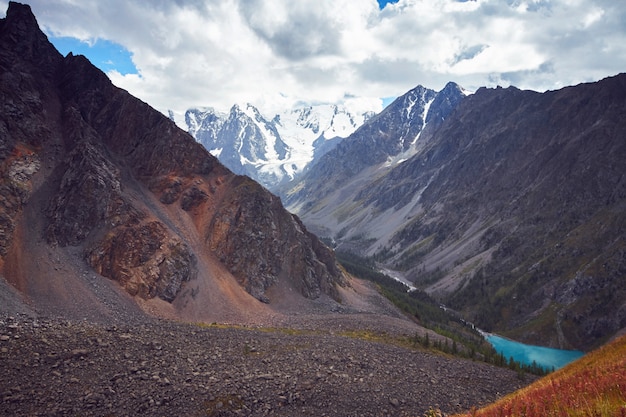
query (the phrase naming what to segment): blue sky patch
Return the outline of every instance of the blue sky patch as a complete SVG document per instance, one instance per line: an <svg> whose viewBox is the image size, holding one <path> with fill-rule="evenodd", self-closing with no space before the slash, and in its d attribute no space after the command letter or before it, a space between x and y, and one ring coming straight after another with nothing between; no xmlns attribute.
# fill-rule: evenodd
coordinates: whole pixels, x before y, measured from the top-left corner
<svg viewBox="0 0 626 417"><path fill-rule="evenodd" d="M379 5L379 7L381 10L389 3L395 3L399 0L377 0Z"/></svg>
<svg viewBox="0 0 626 417"><path fill-rule="evenodd" d="M132 56L130 52L122 46L110 41L98 39L91 45L76 38L70 37L49 37L50 42L54 45L61 54L65 56L70 52L76 55L83 55L89 59L94 65L106 73L112 70L116 70L123 75L130 74L137 74L138 72L132 61Z"/></svg>
<svg viewBox="0 0 626 417"><path fill-rule="evenodd" d="M394 101L397 97L393 96L394 97L388 97L382 98L382 104L383 108L385 108Z"/></svg>

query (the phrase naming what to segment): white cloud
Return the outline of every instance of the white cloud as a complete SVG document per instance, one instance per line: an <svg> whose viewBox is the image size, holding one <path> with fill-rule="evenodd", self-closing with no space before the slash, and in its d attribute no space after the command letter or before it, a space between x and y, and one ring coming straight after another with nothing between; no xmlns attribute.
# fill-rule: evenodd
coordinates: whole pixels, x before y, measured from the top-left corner
<svg viewBox="0 0 626 417"><path fill-rule="evenodd" d="M88 41L102 38L121 44L130 51L139 74L108 73L113 82L165 113L171 108L179 115L190 106L212 106L226 111L234 102L251 102L271 112L281 107L306 102L339 102L358 95L373 103L379 98L399 95L418 84L439 90L451 79L472 90L484 85L511 84L540 91L598 79L623 71L626 65L626 3L612 0L401 0L380 10L375 0L177 0L111 1L31 0L30 4L40 24L49 35L71 36Z"/></svg>

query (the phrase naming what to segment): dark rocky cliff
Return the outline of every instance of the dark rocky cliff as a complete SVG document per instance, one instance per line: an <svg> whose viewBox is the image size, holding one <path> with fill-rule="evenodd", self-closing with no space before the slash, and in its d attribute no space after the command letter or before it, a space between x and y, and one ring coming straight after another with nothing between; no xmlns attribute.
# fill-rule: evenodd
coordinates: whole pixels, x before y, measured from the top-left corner
<svg viewBox="0 0 626 417"><path fill-rule="evenodd" d="M198 143L166 117L112 84L109 79L83 56L61 56L39 29L29 7L11 2L5 19L0 21L0 251L0 273L11 283L27 292L37 278L26 276L24 258L30 243L47 253L73 248L82 251L84 261L100 274L116 281L131 294L146 299L158 297L171 303L189 282L208 272L199 269L198 262L213 262L217 258L247 291L259 300L271 302L264 292L273 285L288 285L299 289L302 296L312 298L325 294L337 297L336 285L344 285L345 278L337 266L332 252L324 246L266 190L247 178L236 176L225 168ZM25 224L26 217L37 221ZM41 238L48 249L41 249Z"/></svg>
<svg viewBox="0 0 626 417"><path fill-rule="evenodd" d="M448 302L485 326L532 342L549 343L555 346L586 348L598 345L626 326L626 261L624 257L626 197L626 75L620 75L597 82L540 94L513 88L492 90L482 89L463 103L437 134L436 145L404 166L395 176L414 179L422 184L428 176L428 186L421 195L422 215L398 233L396 243L412 245L434 235L434 239L420 249L425 256L404 263L411 266L411 276L420 281L419 267L440 267L439 271L455 276L459 286L446 298ZM456 260L464 266L455 270L453 265L435 262L432 253L449 250L471 236L480 238L458 254Z"/></svg>

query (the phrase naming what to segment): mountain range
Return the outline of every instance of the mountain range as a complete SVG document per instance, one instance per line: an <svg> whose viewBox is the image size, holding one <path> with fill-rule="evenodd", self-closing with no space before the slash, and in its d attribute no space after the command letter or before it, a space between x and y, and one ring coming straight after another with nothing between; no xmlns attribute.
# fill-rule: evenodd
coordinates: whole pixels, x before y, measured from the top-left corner
<svg viewBox="0 0 626 417"><path fill-rule="evenodd" d="M381 269L425 291L480 326L528 342L564 348L595 348L626 326L626 291L619 278L624 276L623 245L624 148L622 139L623 75L597 82L541 93L510 88L481 89L472 95L451 81L439 92L417 85L378 114L364 116L341 131L352 134L326 141L336 127L339 108L311 108L287 112L269 121L252 105L232 108L229 116L191 108L185 117L190 132L227 165L258 180L280 197L289 210L299 215L310 229L338 250L376 259ZM285 162L299 155L300 165ZM326 118L318 116L325 109Z"/></svg>
<svg viewBox="0 0 626 417"><path fill-rule="evenodd" d="M587 349L598 346L626 327L626 199L626 74L600 81L541 93L514 88L482 88L468 96L453 82L436 94L422 87L414 88L364 124L316 162L298 180L279 191L287 207L299 215L311 230L334 244L336 249L375 259L381 269L424 290L486 331L493 331L527 342L563 348Z"/></svg>
<svg viewBox="0 0 626 417"><path fill-rule="evenodd" d="M317 159L313 158L275 184L278 193L305 221L285 209L280 199L248 176L235 174L166 116L116 86L83 56L59 55L39 27L30 7L11 1L5 18L0 20L0 357L2 364L0 415L69 414L218 415L350 415L438 415L463 410L483 404L530 382L513 360L505 370L478 360L507 360L477 346L486 342L459 315L484 329L553 346L591 349L626 329L625 195L626 74L543 94L511 88L481 89L470 95L453 82L438 92L418 86L366 121ZM540 415L557 410L580 410L581 397L591 414L623 412L623 338L530 389ZM407 318L376 291L390 290L389 281L417 305L422 309ZM373 276L380 287L352 277L305 224L324 236L344 258L346 267ZM257 155L290 156L289 140L246 144ZM233 132L260 129L253 106L232 110L256 117L247 127L233 122ZM527 414L527 397L494 405L496 412L513 408ZM438 333L420 326L429 314L446 316ZM402 285L368 268L370 264L419 288L408 295ZM339 124L335 122L309 136L323 142ZM313 131L313 108L302 127ZM199 125L208 112L188 115ZM447 305L437 306L423 289ZM453 337L470 336L461 347ZM600 376L594 387L588 375Z"/></svg>
<svg viewBox="0 0 626 417"><path fill-rule="evenodd" d="M285 132L307 132L307 162L290 170L282 161L271 186L296 217L283 208L281 200L250 178L232 173L190 135L177 128L174 122L114 85L83 56L60 56L40 30L30 8L12 2L0 26L1 103L0 112L0 295L3 310L41 310L53 314L100 317L138 309L165 316L195 320L224 319L247 321L271 316L283 307L336 309L369 303L356 300L351 279L338 264L333 254L309 229L339 250L373 259L382 270L412 283L479 327L529 342L588 351L626 328L625 202L626 75L543 93L510 88L481 89L470 95L453 82L438 92L418 85L375 116L351 117L338 107L302 109L267 120L252 106L234 108L226 119L210 111L186 113L196 132L240 132L239 162L255 155L266 161L292 158L297 148ZM356 129L316 159L310 152L315 142ZM221 158L230 153L215 140L212 145ZM244 132L262 131L259 144Z"/></svg>
<svg viewBox="0 0 626 417"><path fill-rule="evenodd" d="M322 155L334 147L340 139L346 137L373 115L373 111L354 112L344 105L321 105L309 106L283 111L269 118L265 117L253 104L234 105L228 113L222 113L210 108L191 108L185 112L185 121L189 132L227 167L237 174L249 176L271 190L275 190L279 185L291 181Z"/></svg>
<svg viewBox="0 0 626 417"><path fill-rule="evenodd" d="M83 56L60 55L40 30L29 6L11 2L6 17L0 24L0 312L22 311L99 320L140 311L188 321L230 321L250 323L280 314L281 305L335 309L350 286L350 279L337 264L332 252L304 227L299 219L285 210L279 199L250 178L233 174L202 146L163 115L116 86Z"/></svg>
<svg viewBox="0 0 626 417"><path fill-rule="evenodd" d="M379 114L371 118L348 138L340 142L336 148L311 165L313 172L307 172L295 182L279 188L277 192L291 209L301 211L298 206L325 205L327 197L345 184L350 188L360 187L352 181L359 181L364 178L378 177L417 153L428 141L429 136L436 130L450 113L466 96L467 92L456 83L450 82L439 93L419 85L394 101ZM376 170L370 171L371 166Z"/></svg>

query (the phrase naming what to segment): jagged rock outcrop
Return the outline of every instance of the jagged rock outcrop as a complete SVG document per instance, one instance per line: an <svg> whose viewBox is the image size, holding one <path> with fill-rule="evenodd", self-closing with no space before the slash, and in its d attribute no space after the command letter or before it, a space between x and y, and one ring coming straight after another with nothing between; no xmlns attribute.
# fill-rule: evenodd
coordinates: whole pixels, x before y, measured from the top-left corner
<svg viewBox="0 0 626 417"><path fill-rule="evenodd" d="M31 177L41 168L41 158L38 152L42 139L48 136L50 132L45 126L44 105L42 95L46 93L37 88L37 77L50 77L50 67L59 61L48 54L42 54L50 45L42 32L27 31L28 27L37 24L32 14L16 11L18 21L13 25L7 24L5 19L0 24L0 59L2 63L0 105L3 117L0 126L0 254L5 257L13 241L18 215L32 192ZM11 50L20 50L24 60L13 61ZM28 69L32 66L36 69L34 74ZM20 86L19 92L15 87Z"/></svg>
<svg viewBox="0 0 626 417"><path fill-rule="evenodd" d="M22 207L26 202L32 190L30 181L33 175L40 169L41 163L39 157L27 148L18 148L13 149L15 151L4 160L0 172L2 175L2 180L0 180L0 257L6 255L7 251L11 244L15 227L15 220Z"/></svg>
<svg viewBox="0 0 626 417"><path fill-rule="evenodd" d="M213 280L199 264L206 266L218 259L248 292L258 299L268 302L265 291L273 285L294 285L304 297L337 296L336 286L346 282L331 253L264 189L246 178L235 176L189 135L176 127L171 120L112 84L109 79L83 56L61 56L39 29L29 7L11 1L6 19L0 21L0 169L0 275L25 291L36 291L42 283L28 268L39 268L42 253L55 258L81 252L84 265L63 265L77 274L86 264L105 277L115 280L129 293L148 300L157 297L172 303L189 282ZM193 302L202 303L204 299L196 284ZM27 247L34 247L30 263L23 258Z"/></svg>
<svg viewBox="0 0 626 417"><path fill-rule="evenodd" d="M118 168L104 156L102 150L99 150L95 142L84 141L75 145L60 168L63 173L58 190L49 205L47 211L50 222L47 232L47 239L49 243L63 246L79 244L87 238L90 233L102 223L106 223L111 227L137 224L144 215L132 207L130 203L125 200L122 194L120 173Z"/></svg>
<svg viewBox="0 0 626 417"><path fill-rule="evenodd" d="M138 295L146 299L157 296L169 302L173 301L184 283L194 278L197 273L195 256L188 246L177 236L172 236L160 222L152 221L139 225L125 226L115 229L108 233L91 248L86 253L88 263L101 275L116 280L132 295Z"/></svg>
<svg viewBox="0 0 626 417"><path fill-rule="evenodd" d="M338 296L333 283L341 274L329 249L322 245L315 236L311 235L294 215L278 209L281 205L279 198L266 192L256 183L245 177L235 178L207 229L206 234L209 246L229 268L248 292L260 300L267 301L264 295L265 290L280 279L289 279L301 293L307 297L316 298L322 293ZM249 227L250 221L254 221L257 227L253 229ZM256 248L256 251L245 251L240 248Z"/></svg>

